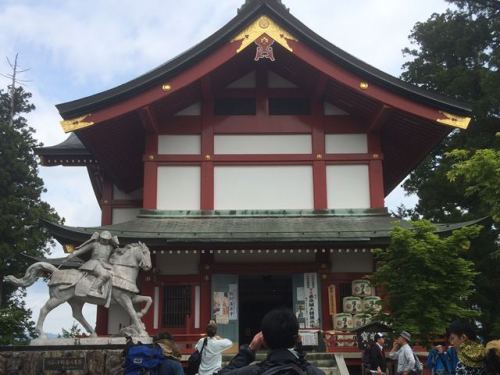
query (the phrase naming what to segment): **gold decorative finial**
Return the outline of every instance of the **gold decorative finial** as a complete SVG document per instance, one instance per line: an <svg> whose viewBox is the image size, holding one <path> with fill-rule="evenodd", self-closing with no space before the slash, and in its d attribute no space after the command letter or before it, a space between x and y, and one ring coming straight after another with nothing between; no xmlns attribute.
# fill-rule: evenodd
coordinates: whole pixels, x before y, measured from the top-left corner
<svg viewBox="0 0 500 375"><path fill-rule="evenodd" d="M464 117L456 115L451 114L446 112L440 111L441 115L442 114L447 118L435 119L438 123L446 125L463 129L467 129L470 123L471 119L470 117Z"/></svg>
<svg viewBox="0 0 500 375"><path fill-rule="evenodd" d="M294 52L288 43L289 40L297 41L297 39L279 26L273 20L266 16L261 16L240 33L233 38L231 42L242 41L241 45L236 52L239 53L251 44L264 33L266 34L286 49L292 52Z"/></svg>
<svg viewBox="0 0 500 375"><path fill-rule="evenodd" d="M94 125L94 122L90 121L89 122L83 121L91 114L87 114L80 117L67 120L64 120L60 121L60 123L65 133L71 132L77 130Z"/></svg>
<svg viewBox="0 0 500 375"><path fill-rule="evenodd" d="M166 92L171 90L172 88L170 84L163 84L161 88L162 88L162 90Z"/></svg>
<svg viewBox="0 0 500 375"><path fill-rule="evenodd" d="M363 81L361 81L359 87L363 90L369 89L368 88L369 86L367 82Z"/></svg>

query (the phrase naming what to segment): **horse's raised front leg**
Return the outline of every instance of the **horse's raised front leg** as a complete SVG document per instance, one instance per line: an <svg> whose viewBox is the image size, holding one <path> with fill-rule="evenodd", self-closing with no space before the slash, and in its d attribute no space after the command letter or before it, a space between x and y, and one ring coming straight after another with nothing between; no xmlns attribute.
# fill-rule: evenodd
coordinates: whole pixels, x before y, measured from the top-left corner
<svg viewBox="0 0 500 375"><path fill-rule="evenodd" d="M54 297L50 297L50 298L40 310L40 311L37 323L35 329L36 332L41 339L46 339L47 335L43 332L43 325L47 315L52 310L66 301L65 299L61 299Z"/></svg>
<svg viewBox="0 0 500 375"><path fill-rule="evenodd" d="M72 313L74 318L85 328L92 338L97 336L95 331L91 325L87 322L82 313L82 309L85 302L82 301L74 298L69 300L68 301L72 309Z"/></svg>
<svg viewBox="0 0 500 375"><path fill-rule="evenodd" d="M129 315L135 328L137 331L139 336L148 336L147 332L145 331L144 326L133 306L132 300L129 294L125 292L121 292L118 288L113 290L115 299Z"/></svg>
<svg viewBox="0 0 500 375"><path fill-rule="evenodd" d="M132 299L132 303L135 304L145 303L146 304L143 309L138 312L137 314L138 318L142 318L148 311L151 306L153 301L151 297L147 296L138 295L134 295Z"/></svg>

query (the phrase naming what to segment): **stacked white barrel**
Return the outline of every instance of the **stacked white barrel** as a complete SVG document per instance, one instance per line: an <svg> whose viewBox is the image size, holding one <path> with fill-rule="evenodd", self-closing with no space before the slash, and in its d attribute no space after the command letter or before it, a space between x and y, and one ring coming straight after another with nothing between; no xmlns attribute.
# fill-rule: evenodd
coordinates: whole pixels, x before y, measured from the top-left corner
<svg viewBox="0 0 500 375"><path fill-rule="evenodd" d="M368 280L354 280L352 283L352 296L344 297L342 303L344 312L334 315L334 326L335 330L345 331L358 328L370 322L373 315L381 310L380 302L381 298L375 295L375 289L373 288Z"/></svg>

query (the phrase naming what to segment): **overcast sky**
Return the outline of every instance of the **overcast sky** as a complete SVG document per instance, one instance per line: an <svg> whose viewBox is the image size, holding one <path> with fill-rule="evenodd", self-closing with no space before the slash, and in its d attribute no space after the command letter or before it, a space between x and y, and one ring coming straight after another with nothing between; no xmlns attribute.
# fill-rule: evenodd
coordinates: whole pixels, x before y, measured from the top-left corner
<svg viewBox="0 0 500 375"><path fill-rule="evenodd" d="M23 0L0 0L0 73L10 73L4 57L12 58L18 52L21 68L31 68L21 78L29 80L25 88L33 94L33 101L37 108L29 117L30 123L36 130L35 137L46 145L57 144L66 138L59 124L60 118L54 105L103 91L134 78L163 63L207 37L230 20L244 0L186 0L182 1L162 0L89 0L85 1ZM428 19L432 13L444 11L448 5L444 0L283 0L291 12L310 28L339 47L370 64L392 75L399 76L404 59L400 50L409 45L408 36L414 24ZM65 219L68 225L89 226L100 224L100 213L85 168L40 167L40 173L48 190L44 197ZM62 327L69 328L73 322L69 306L65 304L54 310L47 318L45 328L47 332L60 333ZM37 319L38 311L48 297L47 287L41 281L28 289L27 305L33 310L33 319ZM404 197L401 189L397 189L386 199L386 206L394 208L403 202L410 206L415 203L415 198ZM90 322L95 324L95 308L87 304L83 311ZM62 256L62 250L58 248L53 250L53 256ZM0 87L5 88L8 82L0 77Z"/></svg>

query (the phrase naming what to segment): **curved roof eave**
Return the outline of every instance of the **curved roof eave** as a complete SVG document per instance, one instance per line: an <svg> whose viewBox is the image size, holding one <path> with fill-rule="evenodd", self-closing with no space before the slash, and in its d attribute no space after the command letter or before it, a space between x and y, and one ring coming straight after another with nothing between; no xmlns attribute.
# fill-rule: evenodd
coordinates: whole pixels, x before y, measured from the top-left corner
<svg viewBox="0 0 500 375"><path fill-rule="evenodd" d="M139 77L113 88L87 97L56 105L61 116L66 119L84 115L103 108L130 97L152 86L170 78L199 61L212 50L230 39L254 17L262 13L274 17L293 34L305 41L320 53L333 60L344 67L355 72L364 78L372 81L392 91L416 101L460 114L471 114L471 106L454 99L425 90L394 77L362 61L337 47L311 30L289 12L282 3L275 0L254 1L254 2L244 6L238 14L219 30L198 44L183 53Z"/></svg>

